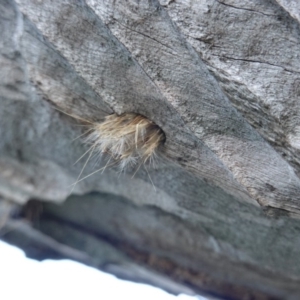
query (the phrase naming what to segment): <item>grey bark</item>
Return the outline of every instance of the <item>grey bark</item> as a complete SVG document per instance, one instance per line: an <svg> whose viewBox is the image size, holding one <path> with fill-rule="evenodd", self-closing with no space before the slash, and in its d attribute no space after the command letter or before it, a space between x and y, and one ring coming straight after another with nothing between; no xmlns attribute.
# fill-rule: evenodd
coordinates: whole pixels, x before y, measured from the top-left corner
<svg viewBox="0 0 300 300"><path fill-rule="evenodd" d="M300 100L300 24L300 5L297 1L271 0L204 0L99 1L91 0L1 0L0 5L0 132L0 216L1 238L23 248L29 256L39 259L69 257L127 279L151 283L172 292L200 293L227 299L300 299L300 293ZM109 167L78 183L70 196L70 185L75 182L86 161L73 164L89 148L77 137L85 131L81 123L66 114L97 122L112 112L118 113L131 112L142 114L160 126L166 134L166 142L160 150L156 165L119 174L117 166ZM92 158L85 169L84 176L106 165L109 157Z"/></svg>

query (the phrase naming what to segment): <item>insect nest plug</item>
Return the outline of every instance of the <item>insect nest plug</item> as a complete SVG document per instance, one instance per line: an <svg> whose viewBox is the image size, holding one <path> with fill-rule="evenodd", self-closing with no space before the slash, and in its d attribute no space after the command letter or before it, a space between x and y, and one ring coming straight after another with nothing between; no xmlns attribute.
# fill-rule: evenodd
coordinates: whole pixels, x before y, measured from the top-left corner
<svg viewBox="0 0 300 300"><path fill-rule="evenodd" d="M91 126L89 135L85 138L85 142L90 144L93 152L100 154L107 153L119 164L121 170L125 170L127 166L134 166L137 164L145 164L149 162L152 164L158 148L165 140L165 135L158 125L141 115L133 113L125 113L121 115L114 114L106 116L103 122L93 123Z"/></svg>
<svg viewBox="0 0 300 300"><path fill-rule="evenodd" d="M94 122L65 112L57 108L55 109L73 118L86 123L89 129L79 137L86 135L84 142L90 145L89 149L75 162L75 164L83 158L88 153L90 153L75 183L72 184L72 192L76 184L90 176L115 164L119 164L120 170L123 171L129 166L138 166L134 174L135 174L143 164L153 185L151 178L146 168L147 163L154 163L157 149L165 142L165 135L161 128L152 121L141 115L134 113L125 113L120 115L114 114L106 116L102 122ZM105 166L97 170L82 178L80 178L88 162L93 155L100 156L105 153L109 154L111 157ZM115 161L111 164L108 164L112 158Z"/></svg>

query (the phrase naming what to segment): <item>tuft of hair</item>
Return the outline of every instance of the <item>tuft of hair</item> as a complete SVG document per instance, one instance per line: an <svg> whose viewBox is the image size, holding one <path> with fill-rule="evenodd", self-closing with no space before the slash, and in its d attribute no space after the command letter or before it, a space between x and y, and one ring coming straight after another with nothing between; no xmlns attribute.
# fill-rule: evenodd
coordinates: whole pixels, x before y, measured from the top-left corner
<svg viewBox="0 0 300 300"><path fill-rule="evenodd" d="M134 166L138 164L154 163L154 159L158 148L165 140L165 135L158 125L141 115L133 113L125 113L121 115L114 114L106 116L103 122L93 123L89 135L85 138L85 142L90 144L94 152L99 154L108 153L115 161L119 163L120 169L123 170L130 166Z"/></svg>

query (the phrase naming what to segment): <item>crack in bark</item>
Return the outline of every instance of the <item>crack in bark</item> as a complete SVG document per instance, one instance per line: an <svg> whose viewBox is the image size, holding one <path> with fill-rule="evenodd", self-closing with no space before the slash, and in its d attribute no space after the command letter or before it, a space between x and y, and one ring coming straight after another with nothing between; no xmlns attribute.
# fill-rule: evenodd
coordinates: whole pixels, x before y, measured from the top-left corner
<svg viewBox="0 0 300 300"><path fill-rule="evenodd" d="M292 73L300 74L300 72L299 71L291 70L279 65L274 64L267 62L260 61L258 60L254 60L242 58L237 58L224 55L211 54L214 56L225 58L238 61L241 61L253 63L257 63L264 64L280 68L287 72Z"/></svg>
<svg viewBox="0 0 300 300"><path fill-rule="evenodd" d="M236 6L225 3L219 0L216 0L218 3L223 5L226 6L236 9L240 10L249 11L254 13L261 14L265 16L275 16L277 15L268 14L258 11L248 8L236 7Z"/></svg>
<svg viewBox="0 0 300 300"><path fill-rule="evenodd" d="M171 47L150 36L146 34L139 31L135 30L130 27L125 25L120 22L115 18L111 18L115 21L120 25L127 29L128 29L133 32L135 32L149 39L150 39L163 46L166 48L170 49L170 50L174 51L175 50ZM176 53L176 55L173 53L167 51L167 53L171 54L171 55L175 56L179 53L174 52Z"/></svg>

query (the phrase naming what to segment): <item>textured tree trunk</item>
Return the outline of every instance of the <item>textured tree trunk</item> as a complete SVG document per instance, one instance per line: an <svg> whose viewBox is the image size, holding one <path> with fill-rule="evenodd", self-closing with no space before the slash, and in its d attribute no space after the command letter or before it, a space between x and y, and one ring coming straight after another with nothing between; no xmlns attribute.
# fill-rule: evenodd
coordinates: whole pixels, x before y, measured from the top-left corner
<svg viewBox="0 0 300 300"><path fill-rule="evenodd" d="M300 299L300 3L295 0L93 0L0 0L0 215L1 238L23 248L29 256L37 259L69 257L127 279L153 284L173 293L198 293L228 299ZM86 158L74 163L90 147L77 137L85 132L82 120L99 123L107 114L133 112L146 116L163 129L166 138L154 165L132 168L121 174L106 155L91 158L84 168ZM106 166L104 172L100 171L71 187L84 167L83 177Z"/></svg>

